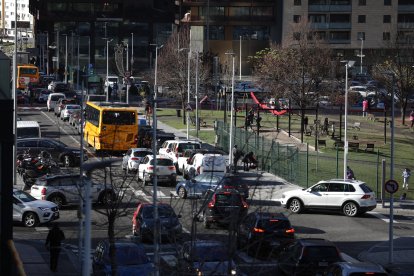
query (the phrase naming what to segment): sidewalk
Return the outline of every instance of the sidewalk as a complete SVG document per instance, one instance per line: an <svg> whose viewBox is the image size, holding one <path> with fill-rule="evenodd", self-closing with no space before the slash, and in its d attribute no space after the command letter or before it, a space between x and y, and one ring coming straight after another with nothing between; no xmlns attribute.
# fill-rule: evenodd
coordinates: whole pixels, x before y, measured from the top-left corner
<svg viewBox="0 0 414 276"><path fill-rule="evenodd" d="M21 261L23 262L24 270L27 276L37 276L60 275L65 276L80 275L79 266L77 258L71 251L64 248L62 248L59 259L58 266L58 271L54 272L50 271L49 266L50 262L49 261L50 256L44 245L44 241L40 240L14 240L15 247L19 254Z"/></svg>

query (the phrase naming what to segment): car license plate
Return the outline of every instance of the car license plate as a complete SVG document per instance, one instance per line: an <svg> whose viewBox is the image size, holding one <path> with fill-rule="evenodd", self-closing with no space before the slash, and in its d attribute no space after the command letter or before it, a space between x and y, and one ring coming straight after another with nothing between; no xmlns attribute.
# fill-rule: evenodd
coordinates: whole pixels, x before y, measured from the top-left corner
<svg viewBox="0 0 414 276"><path fill-rule="evenodd" d="M328 266L328 262L319 262L318 265L322 267Z"/></svg>

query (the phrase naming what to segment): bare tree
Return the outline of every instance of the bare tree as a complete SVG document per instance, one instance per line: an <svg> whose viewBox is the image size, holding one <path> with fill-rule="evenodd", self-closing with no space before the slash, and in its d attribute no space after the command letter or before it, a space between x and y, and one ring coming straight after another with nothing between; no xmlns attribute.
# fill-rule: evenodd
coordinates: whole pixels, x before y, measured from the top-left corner
<svg viewBox="0 0 414 276"><path fill-rule="evenodd" d="M301 117L302 123L305 116L305 108L315 104L320 90L319 85L323 78L328 77L332 66L331 61L331 52L330 50L316 32L312 31L308 23L303 21L292 26L291 39L286 45L280 45L272 44L270 48L258 53L254 60L254 74L262 86L266 88L276 98L288 98L292 103L301 109ZM301 137L303 142L303 122L301 128Z"/></svg>
<svg viewBox="0 0 414 276"><path fill-rule="evenodd" d="M374 66L372 72L374 78L384 83L389 93L394 89L395 95L399 102L400 103L402 124L405 124L406 108L407 110L409 96L413 93L414 85L414 68L412 68L414 63L414 48L410 42L410 39L403 33L400 32L395 34L394 38L388 46L388 55L384 61Z"/></svg>

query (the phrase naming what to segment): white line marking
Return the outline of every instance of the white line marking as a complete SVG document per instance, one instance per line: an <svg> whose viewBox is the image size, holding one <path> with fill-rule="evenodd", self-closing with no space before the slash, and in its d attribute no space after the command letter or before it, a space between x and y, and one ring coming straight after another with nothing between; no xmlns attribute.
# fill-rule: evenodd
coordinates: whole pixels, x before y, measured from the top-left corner
<svg viewBox="0 0 414 276"><path fill-rule="evenodd" d="M39 232L49 231L49 228L47 227L35 227L35 230Z"/></svg>
<svg viewBox="0 0 414 276"><path fill-rule="evenodd" d="M380 219L387 223L390 223L390 219L382 214L377 212L367 212L367 213L372 215L378 218L379 219ZM401 223L395 220L392 221L395 223Z"/></svg>

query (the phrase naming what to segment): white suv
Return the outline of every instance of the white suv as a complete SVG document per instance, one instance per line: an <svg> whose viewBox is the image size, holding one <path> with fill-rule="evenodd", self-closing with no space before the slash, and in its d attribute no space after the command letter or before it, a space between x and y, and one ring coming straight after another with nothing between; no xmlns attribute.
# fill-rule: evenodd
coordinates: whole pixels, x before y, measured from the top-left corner
<svg viewBox="0 0 414 276"><path fill-rule="evenodd" d="M167 156L171 158L172 159L175 166L178 166L178 158L183 157L181 158L185 158L184 155L185 150L193 149L191 150L201 149L201 143L197 141L187 140L178 140L180 141L175 141L172 145L171 149L168 153Z"/></svg>
<svg viewBox="0 0 414 276"><path fill-rule="evenodd" d="M320 209L327 210L329 209L342 211L347 216L352 217L374 209L377 205L374 192L363 182L355 180L332 179L327 181L321 181L309 188L293 190L286 192L282 194L281 203L282 206L289 209L294 213L298 213L303 211L306 209Z"/></svg>

